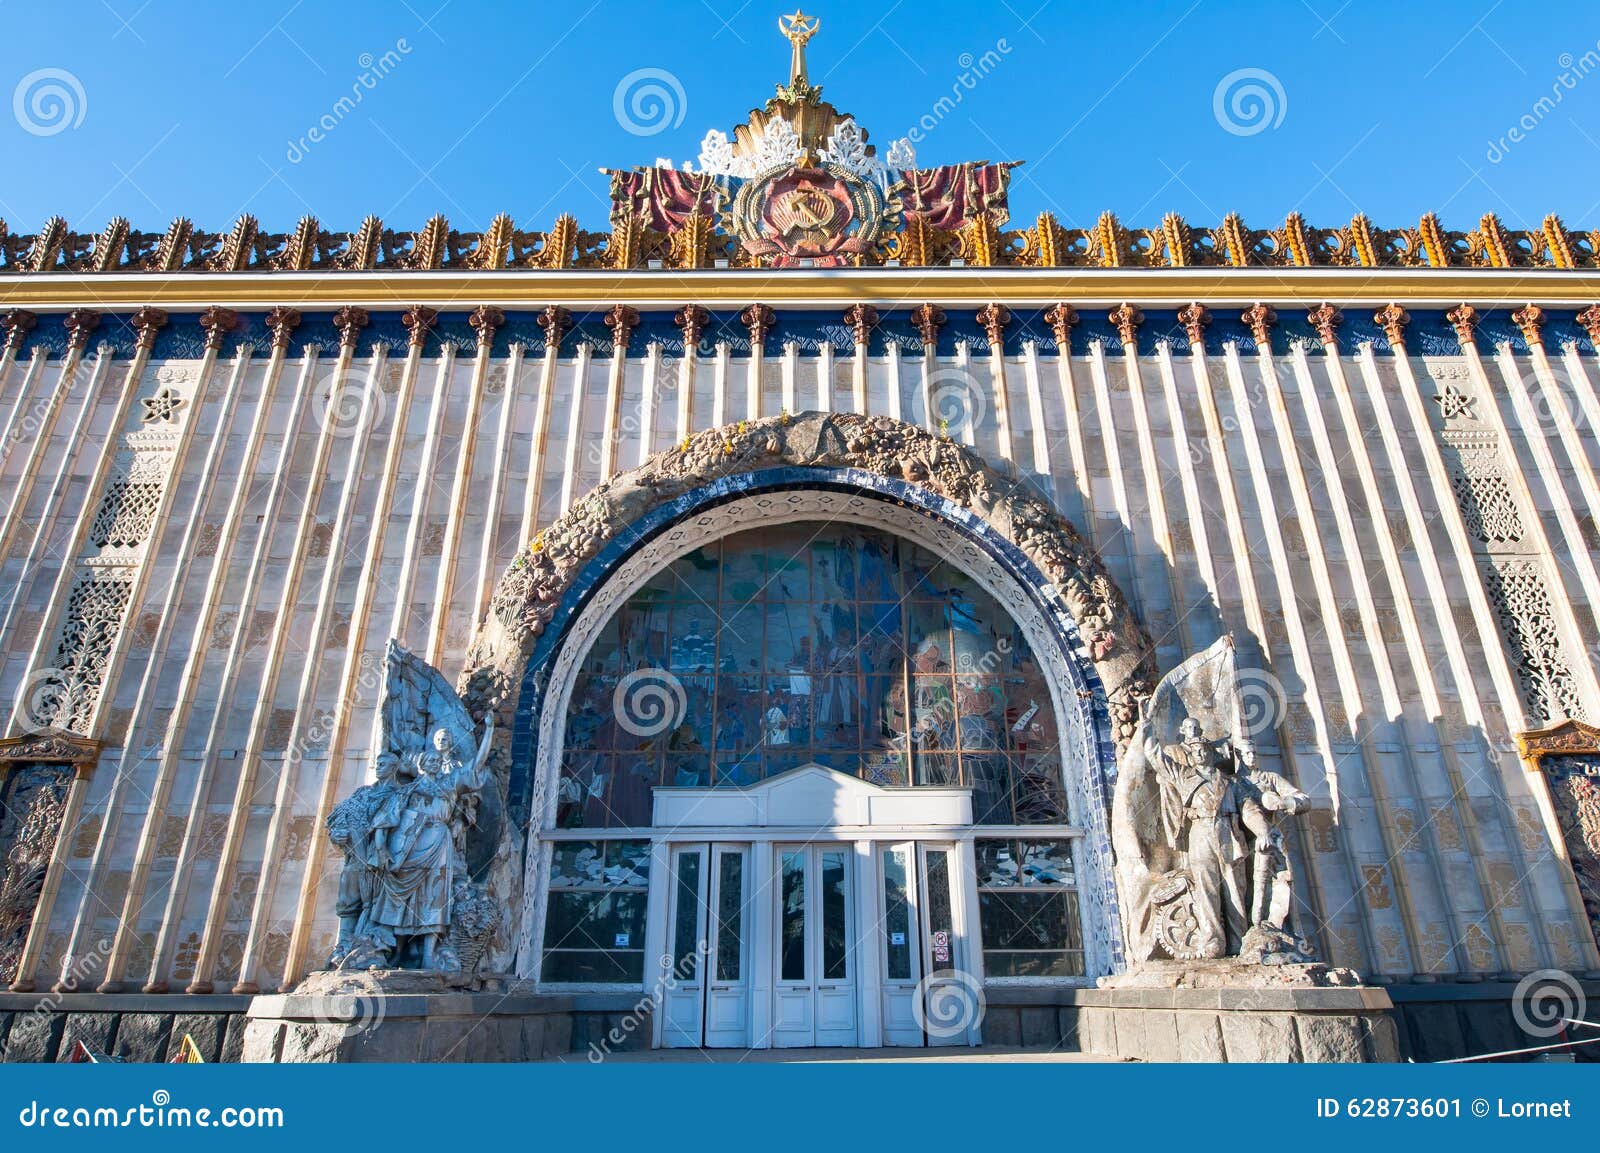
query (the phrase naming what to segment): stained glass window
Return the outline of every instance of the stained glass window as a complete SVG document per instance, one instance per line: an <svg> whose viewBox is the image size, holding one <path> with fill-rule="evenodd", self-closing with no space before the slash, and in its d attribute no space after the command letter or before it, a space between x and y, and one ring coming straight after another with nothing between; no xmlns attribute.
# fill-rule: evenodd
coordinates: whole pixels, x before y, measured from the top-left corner
<svg viewBox="0 0 1600 1153"><path fill-rule="evenodd" d="M971 786L977 823L1031 824L1068 822L1056 720L1043 670L1009 615L974 580L918 545L884 532L834 523L799 523L744 532L687 554L650 579L607 623L580 668L569 706L556 824L568 828L642 828L650 824L651 789L658 785L743 787L806 763L820 763L883 786ZM621 724L616 697L624 677L647 670L664 670L673 686L670 715L664 727Z"/></svg>

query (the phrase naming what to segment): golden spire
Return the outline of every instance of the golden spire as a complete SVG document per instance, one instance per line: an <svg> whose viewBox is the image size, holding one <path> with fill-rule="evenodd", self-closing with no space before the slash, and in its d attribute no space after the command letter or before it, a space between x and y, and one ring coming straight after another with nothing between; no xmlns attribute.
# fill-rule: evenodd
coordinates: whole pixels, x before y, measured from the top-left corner
<svg viewBox="0 0 1600 1153"><path fill-rule="evenodd" d="M780 16L778 22L780 32L792 43L790 86L802 88L809 85L805 56L805 45L820 27L820 17L806 16L798 7L793 15Z"/></svg>

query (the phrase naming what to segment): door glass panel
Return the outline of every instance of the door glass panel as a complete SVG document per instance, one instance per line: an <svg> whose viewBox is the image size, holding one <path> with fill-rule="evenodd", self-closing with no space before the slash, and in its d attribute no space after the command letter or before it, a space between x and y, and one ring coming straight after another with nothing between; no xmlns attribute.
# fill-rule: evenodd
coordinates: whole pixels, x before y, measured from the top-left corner
<svg viewBox="0 0 1600 1153"><path fill-rule="evenodd" d="M788 981L804 981L806 977L805 918L805 852L783 853L781 873L781 979Z"/></svg>
<svg viewBox="0 0 1600 1153"><path fill-rule="evenodd" d="M884 917L887 947L887 977L892 980L909 980L911 971L910 956L909 902L906 889L908 852L903 848L890 848L883 852L884 886Z"/></svg>
<svg viewBox="0 0 1600 1153"><path fill-rule="evenodd" d="M928 953L932 969L953 967L953 920L951 898L949 855L948 850L928 850L925 855L926 881L925 899L928 911Z"/></svg>
<svg viewBox="0 0 1600 1153"><path fill-rule="evenodd" d="M847 977L848 928L847 924L846 859L844 851L829 850L821 853L823 979L843 979Z"/></svg>
<svg viewBox="0 0 1600 1153"><path fill-rule="evenodd" d="M719 858L718 925L716 964L716 979L720 981L737 981L741 979L742 885L744 854L737 852L723 852Z"/></svg>
<svg viewBox="0 0 1600 1153"><path fill-rule="evenodd" d="M678 853L674 939L674 971L680 979L691 980L698 976L697 964L701 862L702 855L700 851Z"/></svg>

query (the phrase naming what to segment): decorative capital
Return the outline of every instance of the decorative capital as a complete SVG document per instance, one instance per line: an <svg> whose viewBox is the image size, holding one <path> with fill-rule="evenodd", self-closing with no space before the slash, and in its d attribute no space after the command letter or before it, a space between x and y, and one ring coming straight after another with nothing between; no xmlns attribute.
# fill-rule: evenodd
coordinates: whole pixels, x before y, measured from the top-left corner
<svg viewBox="0 0 1600 1153"><path fill-rule="evenodd" d="M408 332L410 347L419 349L424 345L427 335L437 322L438 314L435 309L421 305L415 305L405 311L402 316L402 321Z"/></svg>
<svg viewBox="0 0 1600 1153"><path fill-rule="evenodd" d="M1397 304L1392 304L1374 313L1374 320L1384 331L1391 345L1399 346L1404 344L1404 328L1409 322L1409 315L1406 310Z"/></svg>
<svg viewBox="0 0 1600 1153"><path fill-rule="evenodd" d="M1600 344L1600 305L1591 305L1577 314L1576 320L1583 327L1590 337L1592 342Z"/></svg>
<svg viewBox="0 0 1600 1153"><path fill-rule="evenodd" d="M1142 312L1131 304L1124 303L1109 312L1109 320L1117 330L1124 347L1132 349L1136 347L1136 329L1144 322Z"/></svg>
<svg viewBox="0 0 1600 1153"><path fill-rule="evenodd" d="M710 321L710 314L702 306L690 304L683 307L674 315L674 323L683 333L686 352L691 351L698 345L700 338Z"/></svg>
<svg viewBox="0 0 1600 1153"><path fill-rule="evenodd" d="M1538 305L1530 304L1512 313L1511 318L1521 331L1530 347L1543 347L1542 327L1547 317L1545 310Z"/></svg>
<svg viewBox="0 0 1600 1153"><path fill-rule="evenodd" d="M740 313L740 320L748 327L753 350L760 351L766 336L775 324L776 314L771 307L758 303L749 306Z"/></svg>
<svg viewBox="0 0 1600 1153"><path fill-rule="evenodd" d="M136 344L139 349L148 352L153 346L160 329L167 324L168 314L162 309L146 306L137 310L131 319L131 323L137 334Z"/></svg>
<svg viewBox="0 0 1600 1153"><path fill-rule="evenodd" d="M1192 303L1179 310L1177 317L1184 329L1192 349L1204 351L1204 329L1212 322L1209 310L1197 303Z"/></svg>
<svg viewBox="0 0 1600 1153"><path fill-rule="evenodd" d="M265 322L272 335L272 347L276 350L283 350L287 349L294 330L298 327L301 317L296 309L279 306L271 309L266 315Z"/></svg>
<svg viewBox="0 0 1600 1153"><path fill-rule="evenodd" d="M1270 330L1277 322L1277 314L1269 305L1258 303L1243 311L1240 319L1249 329L1259 348L1270 349Z"/></svg>
<svg viewBox="0 0 1600 1153"><path fill-rule="evenodd" d="M986 306L977 313L976 320L984 328L991 350L1003 350L1003 338L1004 330L1011 320L1011 313L1003 306L993 303Z"/></svg>
<svg viewBox="0 0 1600 1153"><path fill-rule="evenodd" d="M362 308L351 306L345 306L336 311L333 318L333 323L340 336L341 350L354 348L360 332L369 322L368 313Z"/></svg>
<svg viewBox="0 0 1600 1153"><path fill-rule="evenodd" d="M547 349L559 350L560 342L564 334L571 326L570 312L559 306L552 305L545 308L538 317L538 324L544 336Z"/></svg>
<svg viewBox="0 0 1600 1153"><path fill-rule="evenodd" d="M1049 308L1044 314L1044 320L1050 327L1059 352L1066 354L1070 349L1070 329L1080 322L1079 314L1072 306L1064 303L1058 303Z"/></svg>
<svg viewBox="0 0 1600 1153"><path fill-rule="evenodd" d="M217 307L209 307L202 312L198 320L206 336L205 347L211 351L220 351L227 334L239 326L239 318L237 313L229 309Z"/></svg>
<svg viewBox="0 0 1600 1153"><path fill-rule="evenodd" d="M614 349L626 355L630 335L639 322L639 313L630 306L618 304L605 314L605 323L612 334Z"/></svg>
<svg viewBox="0 0 1600 1153"><path fill-rule="evenodd" d="M946 323L946 316L942 309L932 304L924 304L916 307L911 314L911 319L919 334L921 342L924 346L937 345L938 330Z"/></svg>
<svg viewBox="0 0 1600 1153"><path fill-rule="evenodd" d="M879 314L874 307L858 303L847 310L843 318L846 325L850 327L856 348L864 351L867 347L871 331L879 322Z"/></svg>
<svg viewBox="0 0 1600 1153"><path fill-rule="evenodd" d="M1464 348L1472 346L1474 342L1475 330L1480 320L1480 312L1473 306L1464 303L1446 313L1446 319L1453 328L1460 342Z"/></svg>
<svg viewBox="0 0 1600 1153"><path fill-rule="evenodd" d="M1330 304L1324 303L1308 311L1308 320L1325 346L1334 346L1337 342L1337 331L1343 321L1342 311Z"/></svg>
<svg viewBox="0 0 1600 1153"><path fill-rule="evenodd" d="M0 315L0 327L6 331L4 351L13 355L19 350L26 333L37 325L37 317L34 313L20 309L11 309Z"/></svg>
<svg viewBox="0 0 1600 1153"><path fill-rule="evenodd" d="M499 308L485 305L477 308L469 315L468 322L476 334L479 350L486 350L491 346L496 332L505 322L504 312Z"/></svg>

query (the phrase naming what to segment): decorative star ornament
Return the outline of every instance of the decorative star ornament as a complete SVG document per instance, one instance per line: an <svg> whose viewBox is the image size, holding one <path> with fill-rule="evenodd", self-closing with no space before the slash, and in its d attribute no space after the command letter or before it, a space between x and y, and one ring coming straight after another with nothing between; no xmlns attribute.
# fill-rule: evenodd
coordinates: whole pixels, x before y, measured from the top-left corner
<svg viewBox="0 0 1600 1153"><path fill-rule="evenodd" d="M1440 406L1443 419L1448 420L1461 418L1476 419L1474 410L1475 398L1470 394L1462 390L1454 384L1447 384L1434 399Z"/></svg>
<svg viewBox="0 0 1600 1153"><path fill-rule="evenodd" d="M141 419L145 423L162 422L170 422L174 420L178 409L186 402L169 387L164 387L154 395L141 400L145 410Z"/></svg>

